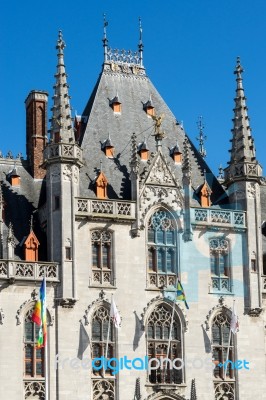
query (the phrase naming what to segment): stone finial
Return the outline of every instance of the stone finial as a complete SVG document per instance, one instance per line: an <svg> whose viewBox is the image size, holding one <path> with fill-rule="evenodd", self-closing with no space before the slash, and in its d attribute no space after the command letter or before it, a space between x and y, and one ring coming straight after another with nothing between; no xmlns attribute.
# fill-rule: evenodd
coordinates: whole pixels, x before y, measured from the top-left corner
<svg viewBox="0 0 266 400"><path fill-rule="evenodd" d="M204 129L203 118L201 115L198 119L197 125L199 130L199 137L195 138L199 141L199 152L204 159L207 155L207 154L206 150L204 146L204 142L207 138L207 137L204 133Z"/></svg>
<svg viewBox="0 0 266 400"><path fill-rule="evenodd" d="M10 260L14 259L14 253L15 243L15 239L13 230L13 226L11 222L10 221L8 229L7 242L7 258Z"/></svg>
<svg viewBox="0 0 266 400"><path fill-rule="evenodd" d="M191 177L191 165L189 153L189 141L187 137L186 136L183 145L184 150L183 153L183 164L182 169L183 175L188 176L186 177Z"/></svg>
<svg viewBox="0 0 266 400"><path fill-rule="evenodd" d="M136 174L139 172L139 165L138 152L138 148L136 139L136 135L137 134L133 133L131 139L131 158L130 163L131 171Z"/></svg>
<svg viewBox="0 0 266 400"><path fill-rule="evenodd" d="M106 14L103 14L103 37L102 42L103 40L104 54L104 62L107 62L108 44L107 33L108 20L107 22L106 18Z"/></svg>
<svg viewBox="0 0 266 400"><path fill-rule="evenodd" d="M142 22L140 16L139 18L139 42L138 46L140 58L140 65L142 68L143 64L143 47L144 49L142 34L143 33L142 26Z"/></svg>

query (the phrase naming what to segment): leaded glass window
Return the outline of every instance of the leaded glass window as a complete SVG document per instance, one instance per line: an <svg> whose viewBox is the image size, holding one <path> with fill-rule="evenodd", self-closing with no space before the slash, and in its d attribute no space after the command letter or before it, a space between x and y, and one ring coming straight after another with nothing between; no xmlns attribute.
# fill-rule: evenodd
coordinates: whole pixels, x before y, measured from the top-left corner
<svg viewBox="0 0 266 400"><path fill-rule="evenodd" d="M157 210L151 217L148 224L148 233L147 237L148 241L148 276L149 286L164 287L171 286L175 286L177 269L177 242L176 225L172 215L168 212L164 210Z"/></svg>
<svg viewBox="0 0 266 400"><path fill-rule="evenodd" d="M103 306L99 306L95 311L92 317L91 330L92 352L92 365L100 368L100 361L93 361L97 358L104 357L108 359L115 357L115 342L114 327L111 319L109 324L110 310ZM114 400L115 396L115 375L112 375L111 369L106 368L101 364L104 367L100 369L93 367L92 373L93 399L98 399L99 394L101 394L102 398L106 398ZM108 334L108 324L109 326L109 337ZM108 349L106 352L107 346L108 342Z"/></svg>
<svg viewBox="0 0 266 400"><path fill-rule="evenodd" d="M31 320L33 309L31 309L25 314L24 325L24 376L27 378L40 378L44 377L44 348L38 349L36 347L38 338L39 328L36 324L34 324Z"/></svg>
<svg viewBox="0 0 266 400"><path fill-rule="evenodd" d="M229 243L226 239L222 238L214 238L210 240L210 264L211 270L212 288L214 291L227 292L231 292L231 273L230 266L229 247Z"/></svg>
<svg viewBox="0 0 266 400"><path fill-rule="evenodd" d="M98 285L108 285L113 284L113 273L112 250L112 232L96 230L91 232L92 254L92 283Z"/></svg>
<svg viewBox="0 0 266 400"><path fill-rule="evenodd" d="M227 360L227 353L228 355L228 360L234 361L234 356L233 335L231 335L230 345L229 343L230 329L230 320L228 316L225 312L221 312L214 317L212 325L212 347L213 361L215 365L214 373L214 377L224 379L228 378L233 379L234 377L234 371L231 367L231 363L228 363L227 370L223 365Z"/></svg>
<svg viewBox="0 0 266 400"><path fill-rule="evenodd" d="M149 361L151 359L169 358L171 360L178 359L176 358L182 359L182 332L180 320L175 311L171 328L172 315L173 309L167 304L159 304L154 310L148 318L146 330L147 332L147 348ZM182 383L183 372L182 369L178 370L171 367L170 363L166 362L160 362L159 368L150 371L149 378L149 382L153 384L178 384ZM155 366L157 362L154 359L153 363Z"/></svg>
<svg viewBox="0 0 266 400"><path fill-rule="evenodd" d="M212 357L215 367L213 371L214 377L215 395L215 399L223 398L222 394L227 395L226 399L235 400L235 375L232 366L235 360L234 337L233 333L230 338L230 317L226 311L223 311L215 315L212 324ZM222 379L223 383L219 383ZM231 342L229 344L229 337Z"/></svg>

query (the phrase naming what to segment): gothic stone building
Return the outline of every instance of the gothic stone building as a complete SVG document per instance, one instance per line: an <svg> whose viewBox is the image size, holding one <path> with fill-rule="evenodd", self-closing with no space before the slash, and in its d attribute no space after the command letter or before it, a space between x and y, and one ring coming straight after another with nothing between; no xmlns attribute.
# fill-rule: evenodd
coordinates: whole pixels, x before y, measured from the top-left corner
<svg viewBox="0 0 266 400"><path fill-rule="evenodd" d="M110 50L105 31L103 68L82 114L72 122L70 100L64 61L64 42L60 31L56 47L58 59L48 140L47 92L31 90L26 100L26 159L13 157L11 153L0 159L1 188L0 199L1 260L0 265L0 399L101 400L211 400L217 399L238 400L263 399L266 393L265 334L266 275L265 258L266 184L257 158L246 105L240 60L236 64L236 92L229 164L217 179L205 162L203 144L198 151L148 78L143 63L143 46L141 36L136 53ZM157 364L157 369L140 369L142 360L136 360L134 369L123 369L117 374L95 361L93 369L76 359L81 325L85 328L90 341L82 359L90 362L102 356L133 359L169 357L183 360L179 369L171 368L170 363ZM43 349L36 349L37 331L30 320L43 275L47 282L47 307L48 333L46 386ZM116 329L112 320L107 339L110 304L112 294L122 319L120 329ZM234 299L241 329L228 340ZM178 277L182 283L189 307L182 301L173 302ZM240 364L223 365L228 357L233 362L239 360Z"/></svg>

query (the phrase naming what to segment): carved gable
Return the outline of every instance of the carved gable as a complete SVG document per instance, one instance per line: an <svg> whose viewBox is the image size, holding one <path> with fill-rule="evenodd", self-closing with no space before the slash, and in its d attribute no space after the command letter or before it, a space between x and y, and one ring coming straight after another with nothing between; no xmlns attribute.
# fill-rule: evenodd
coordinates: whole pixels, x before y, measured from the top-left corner
<svg viewBox="0 0 266 400"><path fill-rule="evenodd" d="M182 190L178 181L171 171L163 156L159 151L155 156L150 165L148 170L146 169L143 173L140 184L141 188L140 193L140 225L144 227L144 219L149 209L160 204L167 206L177 212L181 219L182 210L184 202L183 197Z"/></svg>
<svg viewBox="0 0 266 400"><path fill-rule="evenodd" d="M171 186L175 187L179 186L179 185L176 179L172 173L165 160L163 156L159 151L154 158L152 162L148 171L147 171L143 180L143 185L147 184L156 185Z"/></svg>

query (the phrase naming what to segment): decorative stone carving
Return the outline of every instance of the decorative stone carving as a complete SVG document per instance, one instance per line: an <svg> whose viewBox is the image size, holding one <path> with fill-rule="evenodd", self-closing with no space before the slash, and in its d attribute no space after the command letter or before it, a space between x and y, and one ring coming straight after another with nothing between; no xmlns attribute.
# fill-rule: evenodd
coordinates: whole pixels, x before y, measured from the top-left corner
<svg viewBox="0 0 266 400"><path fill-rule="evenodd" d="M72 176L72 170L70 165L64 165L63 170L63 177L64 181L70 181Z"/></svg>
<svg viewBox="0 0 266 400"><path fill-rule="evenodd" d="M152 165L149 173L148 174L146 181L147 184L160 184L166 186L177 186L177 183L165 161L160 153L157 154L159 154Z"/></svg>
<svg viewBox="0 0 266 400"><path fill-rule="evenodd" d="M36 398L36 400L44 400L45 398L45 381L24 381L24 387L25 399L32 398Z"/></svg>
<svg viewBox="0 0 266 400"><path fill-rule="evenodd" d="M147 303L147 306L143 309L143 313L141 315L143 322L143 324L145 324L147 319L150 314L150 310L154 309L157 304L162 303L166 303L172 306L173 302L164 298L161 294L152 299L151 301ZM181 318L185 333L188 329L188 319L185 310L180 303L176 303L178 304L175 304L175 309Z"/></svg>
<svg viewBox="0 0 266 400"><path fill-rule="evenodd" d="M73 167L73 180L75 184L76 182L76 185L79 181L79 171L78 167L74 166Z"/></svg>
<svg viewBox="0 0 266 400"><path fill-rule="evenodd" d="M93 400L114 400L115 398L115 380L113 379L101 379L95 380L97 379L93 380Z"/></svg>
<svg viewBox="0 0 266 400"><path fill-rule="evenodd" d="M34 289L31 294L31 298L23 302L17 311L16 316L17 321L17 325L19 325L21 324L24 317L24 310L25 310L31 306L33 308L37 299L38 299L38 291L35 289ZM54 322L54 314L51 313L49 309L47 309L48 316L49 316L48 320L49 322L49 326L53 326Z"/></svg>
<svg viewBox="0 0 266 400"><path fill-rule="evenodd" d="M206 331L210 329L211 323L211 321L213 317L218 311L222 311L222 310L230 314L231 317L231 308L226 305L225 302L223 295L222 297L221 295L218 301L218 304L213 307L211 309L206 317L205 323L206 325Z"/></svg>
<svg viewBox="0 0 266 400"><path fill-rule="evenodd" d="M169 389L163 389L156 393L153 393L148 396L145 400L185 400L187 399L184 396L184 388L178 387L173 388Z"/></svg>
<svg viewBox="0 0 266 400"><path fill-rule="evenodd" d="M256 184L254 183L248 183L247 190L248 194L248 198L255 198L256 196Z"/></svg>

